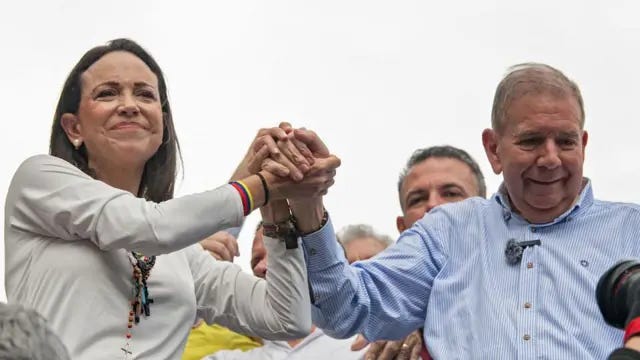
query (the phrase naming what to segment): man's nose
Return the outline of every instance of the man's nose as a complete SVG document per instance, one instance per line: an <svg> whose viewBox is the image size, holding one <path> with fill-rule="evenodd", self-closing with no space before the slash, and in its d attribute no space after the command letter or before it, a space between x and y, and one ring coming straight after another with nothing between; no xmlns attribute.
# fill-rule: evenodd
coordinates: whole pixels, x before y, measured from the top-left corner
<svg viewBox="0 0 640 360"><path fill-rule="evenodd" d="M548 139L541 148L537 161L537 166L548 168L548 169L552 169L560 166L562 162L560 158L560 150L558 146L553 139Z"/></svg>
<svg viewBox="0 0 640 360"><path fill-rule="evenodd" d="M427 214L429 212L435 207L442 204L444 202L441 197L437 194L430 194L429 199L427 202L427 206L426 210Z"/></svg>

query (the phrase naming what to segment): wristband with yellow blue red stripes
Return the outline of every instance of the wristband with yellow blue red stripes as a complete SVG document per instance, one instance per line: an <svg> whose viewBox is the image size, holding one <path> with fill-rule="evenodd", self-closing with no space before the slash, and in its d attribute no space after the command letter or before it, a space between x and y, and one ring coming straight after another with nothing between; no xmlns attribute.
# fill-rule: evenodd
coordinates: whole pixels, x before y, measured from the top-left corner
<svg viewBox="0 0 640 360"><path fill-rule="evenodd" d="M238 192L242 200L243 209L244 217L250 214L254 207L253 198L249 189L244 182L240 181L234 181L230 183Z"/></svg>

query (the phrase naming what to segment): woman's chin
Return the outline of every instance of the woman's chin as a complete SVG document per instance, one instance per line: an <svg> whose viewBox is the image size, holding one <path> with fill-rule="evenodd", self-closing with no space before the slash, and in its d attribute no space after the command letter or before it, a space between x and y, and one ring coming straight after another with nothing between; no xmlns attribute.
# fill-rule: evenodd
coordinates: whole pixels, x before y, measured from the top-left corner
<svg viewBox="0 0 640 360"><path fill-rule="evenodd" d="M140 146L142 144L124 144L121 146L113 147L111 154L119 162L125 165L136 167L139 166L144 166L149 159L157 152L158 147Z"/></svg>

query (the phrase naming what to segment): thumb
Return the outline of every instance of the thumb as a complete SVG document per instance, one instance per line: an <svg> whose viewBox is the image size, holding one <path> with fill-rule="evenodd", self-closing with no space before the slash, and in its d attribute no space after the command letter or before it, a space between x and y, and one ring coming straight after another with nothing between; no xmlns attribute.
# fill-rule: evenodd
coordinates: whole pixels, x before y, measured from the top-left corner
<svg viewBox="0 0 640 360"><path fill-rule="evenodd" d="M368 342L361 334L358 334L351 346L351 350L354 351L358 351L362 349L366 346L367 346Z"/></svg>

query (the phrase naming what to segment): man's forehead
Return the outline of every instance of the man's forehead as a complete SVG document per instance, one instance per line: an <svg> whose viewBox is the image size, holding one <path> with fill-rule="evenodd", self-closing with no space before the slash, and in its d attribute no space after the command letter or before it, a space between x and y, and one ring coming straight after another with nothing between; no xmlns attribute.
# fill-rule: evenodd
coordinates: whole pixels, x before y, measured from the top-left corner
<svg viewBox="0 0 640 360"><path fill-rule="evenodd" d="M556 96L549 94L528 94L512 101L506 112L505 126L512 129L509 133L514 131L521 132L547 128L552 129L564 129L564 131L581 131L581 111L577 100L571 96Z"/></svg>
<svg viewBox="0 0 640 360"><path fill-rule="evenodd" d="M414 180L423 177L431 177L435 178L446 177L453 175L465 176L466 175L472 175L472 171L468 165L462 161L458 159L446 157L431 157L411 167L407 175L407 180Z"/></svg>
<svg viewBox="0 0 640 360"><path fill-rule="evenodd" d="M523 126L515 128L511 131L511 135L515 137L528 137L547 136L551 136L565 138L579 138L582 131L577 127L573 128L570 127L562 129L555 128L549 127L529 127Z"/></svg>
<svg viewBox="0 0 640 360"><path fill-rule="evenodd" d="M440 186L449 184L461 186L467 186L476 187L475 180L472 169L465 163L458 159L446 157L431 157L411 167L406 177L402 189L404 198L408 193L421 187L428 182L430 186Z"/></svg>

